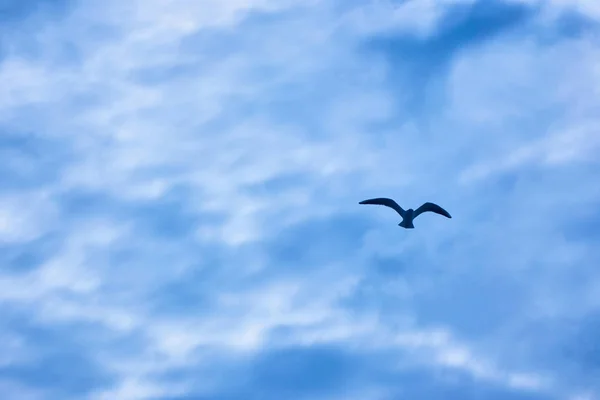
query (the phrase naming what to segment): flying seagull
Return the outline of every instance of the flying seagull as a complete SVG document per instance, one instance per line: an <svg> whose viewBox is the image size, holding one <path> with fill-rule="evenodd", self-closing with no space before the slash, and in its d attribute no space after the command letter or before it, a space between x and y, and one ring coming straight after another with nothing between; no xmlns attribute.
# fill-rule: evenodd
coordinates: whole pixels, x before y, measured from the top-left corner
<svg viewBox="0 0 600 400"><path fill-rule="evenodd" d="M448 212L438 205L430 202L425 203L415 210L411 209L405 210L396 203L393 199L387 198L373 198L375 199L370 199L359 202L359 204L366 204L383 205L393 209L404 219L398 225L406 229L410 229L414 228L413 221L417 216L424 212L433 212L444 216L448 218L452 218Z"/></svg>

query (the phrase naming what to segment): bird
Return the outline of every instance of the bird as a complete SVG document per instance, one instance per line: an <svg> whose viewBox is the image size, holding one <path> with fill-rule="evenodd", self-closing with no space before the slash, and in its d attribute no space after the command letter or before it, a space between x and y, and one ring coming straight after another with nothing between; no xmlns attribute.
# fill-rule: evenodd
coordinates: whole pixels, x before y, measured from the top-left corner
<svg viewBox="0 0 600 400"><path fill-rule="evenodd" d="M359 204L364 204L383 205L393 209L404 219L398 225L406 229L413 229L414 227L413 222L415 218L424 212L433 212L439 214L448 218L452 218L450 214L444 209L438 205L427 201L415 210L410 208L405 210L392 199L388 198L374 198L365 200L359 202Z"/></svg>

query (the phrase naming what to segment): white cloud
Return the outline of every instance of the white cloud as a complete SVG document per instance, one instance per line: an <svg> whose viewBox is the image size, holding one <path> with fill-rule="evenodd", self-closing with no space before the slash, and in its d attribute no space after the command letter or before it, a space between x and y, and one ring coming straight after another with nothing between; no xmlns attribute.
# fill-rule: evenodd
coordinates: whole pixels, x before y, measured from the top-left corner
<svg viewBox="0 0 600 400"><path fill-rule="evenodd" d="M467 5L475 3L475 0L410 0L406 1L379 0L368 2L364 5L354 8L344 15L342 19L350 30L361 35L378 34L385 33L390 34L394 33L426 38L437 32L439 24L445 13L445 6L452 5Z"/></svg>
<svg viewBox="0 0 600 400"><path fill-rule="evenodd" d="M537 164L547 166L577 162L593 162L600 148L600 136L593 121L587 122L578 121L578 126L571 130L567 128L554 135L551 134L530 144L526 144L519 148L512 149L509 153L481 164L470 167L461 175L461 180L466 183L485 178L494 173L517 170L527 164Z"/></svg>
<svg viewBox="0 0 600 400"><path fill-rule="evenodd" d="M556 44L544 44L522 39L514 39L510 42L495 42L481 49L464 54L453 65L448 84L451 106L445 113L448 119L454 121L468 121L473 137L472 145L478 146L480 159L461 173L461 181L466 182L485 178L490 174L518 169L528 165L543 165L548 166L577 162L592 162L600 140L600 135L594 127L599 122L591 110L596 108L600 81L595 66L600 55L587 38L573 40L566 40ZM502 75L490 77L488 72L497 68L502 69Z"/></svg>
<svg viewBox="0 0 600 400"><path fill-rule="evenodd" d="M556 17L565 11L576 11L590 18L596 19L600 18L600 8L599 3L593 0L510 0L511 2L515 2L539 6L540 5L545 6L544 11L550 16Z"/></svg>
<svg viewBox="0 0 600 400"><path fill-rule="evenodd" d="M48 232L53 227L57 220L58 216L56 205L52 200L50 194L43 190L41 191L36 191L16 193L0 194L0 243L4 243L9 244L34 240Z"/></svg>

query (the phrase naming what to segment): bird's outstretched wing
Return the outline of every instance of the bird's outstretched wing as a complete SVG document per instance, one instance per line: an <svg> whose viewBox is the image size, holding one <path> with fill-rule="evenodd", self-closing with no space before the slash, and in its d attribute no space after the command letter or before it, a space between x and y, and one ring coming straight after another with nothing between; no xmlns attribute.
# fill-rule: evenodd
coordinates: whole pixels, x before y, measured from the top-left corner
<svg viewBox="0 0 600 400"><path fill-rule="evenodd" d="M393 199L387 198L375 198L373 199L369 199L359 202L359 204L366 204L383 205L391 208L395 210L400 216L404 217L405 213L404 209L397 204Z"/></svg>
<svg viewBox="0 0 600 400"><path fill-rule="evenodd" d="M450 214L444 209L438 205L430 202L425 203L415 210L414 214L414 218L415 218L419 215L424 212L433 212L444 216L448 218L452 218Z"/></svg>

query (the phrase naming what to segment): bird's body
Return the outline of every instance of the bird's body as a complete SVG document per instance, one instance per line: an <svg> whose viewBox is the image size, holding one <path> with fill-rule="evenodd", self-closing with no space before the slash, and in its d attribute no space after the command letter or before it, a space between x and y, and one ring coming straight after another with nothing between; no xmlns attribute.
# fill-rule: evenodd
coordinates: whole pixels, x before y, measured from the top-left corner
<svg viewBox="0 0 600 400"><path fill-rule="evenodd" d="M414 210L412 209L407 209L409 210L405 210L405 214L402 216L403 220L399 223L399 226L403 227L406 229L413 229L414 227L413 221L414 219Z"/></svg>
<svg viewBox="0 0 600 400"><path fill-rule="evenodd" d="M359 204L366 204L383 205L394 209L403 219L398 225L406 229L413 229L414 227L413 220L419 215L424 212L433 212L444 216L448 218L452 218L448 212L438 205L433 203L427 202L425 203L415 210L411 209L405 210L396 203L393 199L385 198L373 198L375 199L370 199L359 202Z"/></svg>

